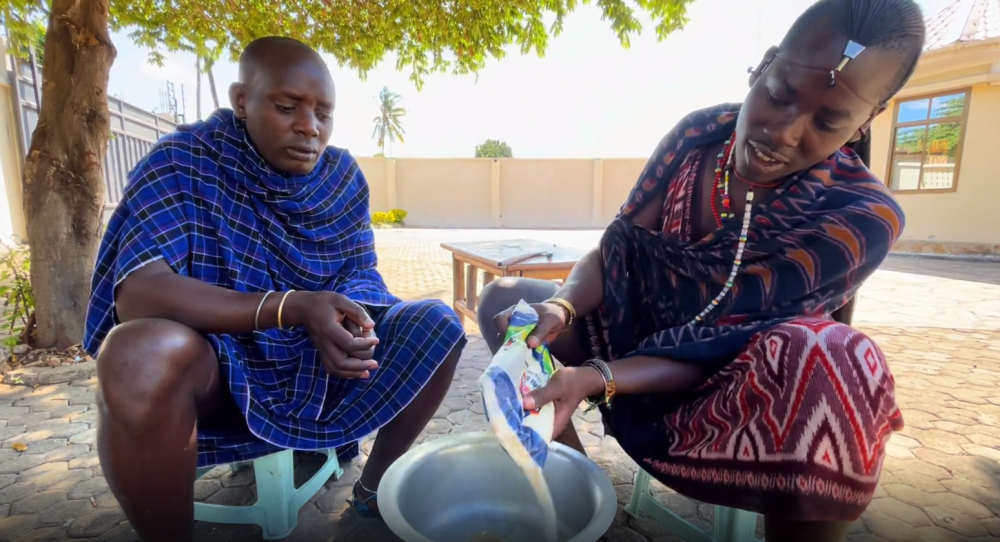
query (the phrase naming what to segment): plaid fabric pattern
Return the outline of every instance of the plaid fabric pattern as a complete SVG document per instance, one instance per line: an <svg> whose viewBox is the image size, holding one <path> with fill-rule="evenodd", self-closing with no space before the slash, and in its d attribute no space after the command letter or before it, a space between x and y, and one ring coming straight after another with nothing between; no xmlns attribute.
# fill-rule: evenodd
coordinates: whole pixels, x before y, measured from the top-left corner
<svg viewBox="0 0 1000 542"><path fill-rule="evenodd" d="M370 308L381 342L375 353L381 367L367 381L330 378L304 329L274 329L244 334L209 336L232 395L247 421L247 426L199 432L199 466L251 459L281 449L317 450L337 447L355 455L356 441L385 424L407 406L456 345L464 340L464 332L454 312L439 301L404 303L390 293L378 271L370 220L368 185L355 160L347 151L329 147L310 175L290 177L273 171L253 148L240 121L228 110L217 111L208 120L184 127L160 140L133 170L123 198L111 218L97 257L84 342L85 350L95 357L108 333L118 322L114 306L114 289L131 271L163 258L177 273L228 289L243 292L332 290Z"/></svg>

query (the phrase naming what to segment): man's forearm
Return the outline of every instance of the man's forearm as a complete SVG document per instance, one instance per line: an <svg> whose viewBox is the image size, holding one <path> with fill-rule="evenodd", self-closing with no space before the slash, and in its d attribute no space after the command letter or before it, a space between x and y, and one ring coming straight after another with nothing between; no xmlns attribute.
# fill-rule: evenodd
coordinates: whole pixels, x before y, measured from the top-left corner
<svg viewBox="0 0 1000 542"><path fill-rule="evenodd" d="M116 311L121 322L143 318L161 318L177 322L204 334L238 334L255 330L255 316L265 293L242 293L211 285L196 279L178 275L162 260L147 265L129 275L118 287L116 293ZM260 330L277 327L278 309L283 293L277 292L268 296L260 311L259 322ZM291 294L283 310L282 324L286 327L291 326L293 300L297 294Z"/></svg>
<svg viewBox="0 0 1000 542"><path fill-rule="evenodd" d="M571 303L580 317L593 311L599 307L603 299L603 265L601 252L599 247L587 253L572 269L564 284L554 296L565 300Z"/></svg>

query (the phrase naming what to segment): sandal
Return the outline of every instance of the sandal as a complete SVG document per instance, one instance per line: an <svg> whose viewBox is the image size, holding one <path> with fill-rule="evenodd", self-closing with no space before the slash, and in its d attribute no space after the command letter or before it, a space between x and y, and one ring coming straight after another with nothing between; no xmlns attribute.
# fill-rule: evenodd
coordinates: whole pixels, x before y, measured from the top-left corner
<svg viewBox="0 0 1000 542"><path fill-rule="evenodd" d="M378 509L377 498L377 492L368 489L363 484L359 478L354 487L352 493L352 499L347 502L360 514L364 517L369 518L382 519ZM359 488L370 495L359 500L358 493Z"/></svg>

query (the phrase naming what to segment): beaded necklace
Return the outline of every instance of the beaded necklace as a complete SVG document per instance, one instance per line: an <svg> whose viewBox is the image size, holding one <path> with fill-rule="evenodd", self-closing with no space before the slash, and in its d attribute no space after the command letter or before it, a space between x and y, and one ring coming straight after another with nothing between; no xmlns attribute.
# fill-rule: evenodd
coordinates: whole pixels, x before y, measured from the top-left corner
<svg viewBox="0 0 1000 542"><path fill-rule="evenodd" d="M715 182L713 186L711 207L718 227L722 227L724 221L733 217L730 206L729 185L729 174L733 167L735 134L726 141L722 152L718 156L718 162L715 171ZM741 233L732 269L723 289L701 312L690 321L687 325L693 325L701 323L707 314L714 310L730 291L742 262L742 257L746 243L751 216L754 195L752 184L748 189ZM721 200L722 211L718 207L718 200Z"/></svg>
<svg viewBox="0 0 1000 542"><path fill-rule="evenodd" d="M722 150L717 156L717 166L715 169L715 176L711 196L711 208L717 227L721 228L724 222L732 216L730 199L729 194L729 165L733 152L732 137L727 139ZM722 210L720 212L719 205L721 201Z"/></svg>

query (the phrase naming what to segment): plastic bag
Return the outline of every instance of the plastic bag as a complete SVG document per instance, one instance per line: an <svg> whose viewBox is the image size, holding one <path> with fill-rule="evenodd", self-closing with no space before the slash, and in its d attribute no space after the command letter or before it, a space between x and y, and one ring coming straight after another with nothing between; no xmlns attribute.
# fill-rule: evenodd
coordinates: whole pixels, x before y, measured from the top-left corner
<svg viewBox="0 0 1000 542"><path fill-rule="evenodd" d="M546 385L554 370L553 361L546 344L531 350L526 344L527 337L538 323L538 314L526 303L521 300L512 313L504 342L479 381L484 401L485 414L493 431L501 439L501 444L517 463L519 456L527 455L540 469L545 467L549 443L553 438L554 407L551 403L531 411L523 409L523 396ZM518 447L508 448L516 443Z"/></svg>
<svg viewBox="0 0 1000 542"><path fill-rule="evenodd" d="M549 403L536 410L524 410L523 396L546 385L554 370L553 359L545 343L531 350L525 341L538 322L538 316L534 309L522 300L518 304L511 315L504 342L479 380L479 385L483 396L485 415L500 444L525 474L538 497L543 517L546 540L555 540L555 513L552 499L542 473L546 461L554 427L554 405Z"/></svg>

